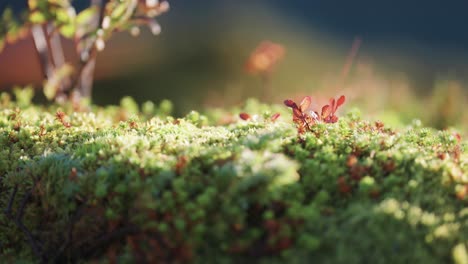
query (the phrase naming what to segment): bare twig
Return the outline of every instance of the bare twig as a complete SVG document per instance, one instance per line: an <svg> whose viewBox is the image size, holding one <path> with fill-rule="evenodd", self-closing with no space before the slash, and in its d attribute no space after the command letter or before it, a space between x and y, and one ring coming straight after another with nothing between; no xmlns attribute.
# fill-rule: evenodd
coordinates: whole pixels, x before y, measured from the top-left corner
<svg viewBox="0 0 468 264"><path fill-rule="evenodd" d="M339 89L339 87L343 86L345 80L349 74L350 71L355 58L361 45L362 41L359 37L356 37L353 42L352 46L349 52L344 65L342 71L340 78L337 85Z"/></svg>

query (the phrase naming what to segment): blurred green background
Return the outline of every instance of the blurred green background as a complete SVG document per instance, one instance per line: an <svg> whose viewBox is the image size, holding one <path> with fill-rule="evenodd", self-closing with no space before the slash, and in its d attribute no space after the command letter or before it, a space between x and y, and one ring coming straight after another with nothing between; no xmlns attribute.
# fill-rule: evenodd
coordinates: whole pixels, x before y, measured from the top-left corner
<svg viewBox="0 0 468 264"><path fill-rule="evenodd" d="M182 115L193 109L200 110L206 107L226 107L242 104L246 98L255 97L262 101L280 104L286 98L299 99L305 95L311 95L322 103L328 97L344 94L349 98L346 107L358 106L365 116L386 121L392 124L405 124L416 118L421 119L424 124L440 128L455 127L467 131L468 115L464 110L467 102L468 66L468 17L465 13L468 9L468 3L456 0L446 4L439 1L409 2L398 0L386 3L378 3L374 1L355 1L349 2L324 0L316 1L297 0L293 1L266 0L240 1L216 0L192 1L172 0L171 11L158 19L163 29L161 36L153 37L145 29L139 38L133 38L124 33L116 35L110 42L107 49L98 56L96 79L92 100L98 104L117 104L122 96L129 95L140 101L169 99L174 102L176 115ZM286 51L285 57L279 62L271 76L272 95L267 96L261 77L248 74L244 67L247 59L256 46L265 39L283 45ZM349 75L341 83L340 76L353 40L358 35L362 40L362 44ZM86 5L86 1L74 1L79 5ZM3 86L12 86L7 81Z"/></svg>

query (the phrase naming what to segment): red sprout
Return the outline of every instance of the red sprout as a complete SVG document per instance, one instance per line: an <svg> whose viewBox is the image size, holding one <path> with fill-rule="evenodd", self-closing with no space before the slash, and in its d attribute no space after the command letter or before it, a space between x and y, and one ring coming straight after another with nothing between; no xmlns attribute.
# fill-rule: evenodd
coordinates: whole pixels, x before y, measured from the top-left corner
<svg viewBox="0 0 468 264"><path fill-rule="evenodd" d="M337 110L340 106L344 104L345 100L345 96L343 95L341 96L340 96L338 100L334 101L336 100L333 97L330 101L330 105L325 105L322 109L322 113L321 117L323 122L328 123L335 123L338 121L338 117L335 114Z"/></svg>
<svg viewBox="0 0 468 264"><path fill-rule="evenodd" d="M280 113L276 113L271 116L271 121L275 122L280 116Z"/></svg>
<svg viewBox="0 0 468 264"><path fill-rule="evenodd" d="M251 117L248 113L242 112L244 113L240 113L239 116L241 119L246 121L251 119Z"/></svg>
<svg viewBox="0 0 468 264"><path fill-rule="evenodd" d="M71 126L71 124L65 120L66 115L65 114L65 113L59 110L60 111L57 111L55 115L56 119L57 120L62 123L63 126L67 128L70 128Z"/></svg>
<svg viewBox="0 0 468 264"><path fill-rule="evenodd" d="M317 111L307 111L311 104L311 97L309 96L304 97L299 105L299 106L293 101L289 99L285 100L284 103L287 107L291 108L293 112L293 121L296 125L298 129L299 134L301 134L308 130L310 131L312 126L321 121L327 123L335 123L338 121L338 117L335 115L337 110L340 106L344 104L345 100L345 96L342 95L336 100L332 98L329 104L322 107L320 116Z"/></svg>

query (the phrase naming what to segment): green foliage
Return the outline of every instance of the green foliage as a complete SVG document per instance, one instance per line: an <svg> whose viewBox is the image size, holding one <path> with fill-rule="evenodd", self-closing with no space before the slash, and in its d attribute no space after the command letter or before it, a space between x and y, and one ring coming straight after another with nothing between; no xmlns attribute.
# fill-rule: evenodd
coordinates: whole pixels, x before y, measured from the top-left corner
<svg viewBox="0 0 468 264"><path fill-rule="evenodd" d="M25 27L21 26L19 19L15 16L10 8L6 8L0 15L0 53L4 47L8 43L13 43L20 38L24 36L26 32Z"/></svg>
<svg viewBox="0 0 468 264"><path fill-rule="evenodd" d="M14 103L3 94L0 101L0 209L6 209L16 187L17 191L11 207L11 215L18 215L25 200L22 222L40 247L39 256L50 262L103 262L117 260L123 263L152 262L240 263L251 260L262 263L300 263L316 261L320 263L465 263L467 258L468 216L468 157L463 143L450 131L438 131L422 127L417 122L403 130L398 131L360 119L356 110L333 124L318 123L300 135L285 113L275 123L268 119L253 119L248 121L232 118L239 114L223 111L193 112L179 119L168 116L173 105L166 101L159 104L148 102L140 107L130 98L122 99L121 107L90 107L91 112L72 112L73 106L60 106L70 127L66 127L57 117L58 107L24 106L26 98ZM25 231L5 213L0 213L0 259L10 262L34 262L38 260ZM244 110L253 115L268 116L280 110L250 100Z"/></svg>
<svg viewBox="0 0 468 264"><path fill-rule="evenodd" d="M15 87L13 88L13 92L15 96L16 101L18 106L23 108L24 107L28 107L31 103L34 96L34 89L32 86L29 86L25 87Z"/></svg>
<svg viewBox="0 0 468 264"><path fill-rule="evenodd" d="M44 87L44 95L50 100L55 99L58 103L68 99L75 102L84 97L89 98L91 94L94 67L97 53L105 48L105 43L116 31L128 31L134 35L138 35L140 26L148 26L153 34L160 34L161 28L154 18L169 10L169 4L165 1L121 0L105 0L91 1L91 5L78 13L70 0L28 0L28 10L23 13L25 18L21 23L9 8L5 9L0 19L0 53L6 43L13 43L19 38L31 34L37 54L40 59L42 73L46 76ZM66 38L73 39L75 56L80 59L77 61L65 61L66 56L60 40L60 35Z"/></svg>

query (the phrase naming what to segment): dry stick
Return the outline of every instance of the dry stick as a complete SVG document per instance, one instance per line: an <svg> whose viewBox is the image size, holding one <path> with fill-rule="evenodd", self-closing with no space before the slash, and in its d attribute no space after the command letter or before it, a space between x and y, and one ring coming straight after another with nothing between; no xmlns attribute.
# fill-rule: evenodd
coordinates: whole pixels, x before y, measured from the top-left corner
<svg viewBox="0 0 468 264"><path fill-rule="evenodd" d="M345 79L346 79L349 74L351 67L356 56L361 45L362 41L358 36L354 40L351 48L346 59L340 78L338 82L337 87L342 87Z"/></svg>

